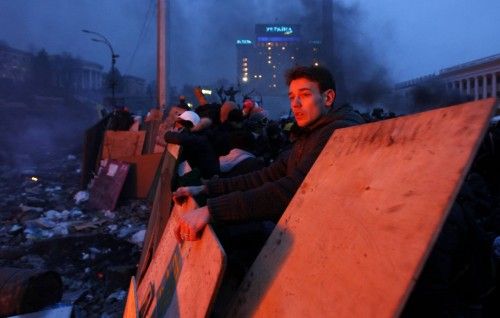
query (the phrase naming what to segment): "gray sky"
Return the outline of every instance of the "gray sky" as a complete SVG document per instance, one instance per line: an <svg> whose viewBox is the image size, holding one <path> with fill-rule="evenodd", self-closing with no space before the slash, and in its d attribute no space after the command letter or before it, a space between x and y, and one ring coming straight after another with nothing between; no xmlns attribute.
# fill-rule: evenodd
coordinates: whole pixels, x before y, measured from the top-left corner
<svg viewBox="0 0 500 318"><path fill-rule="evenodd" d="M402 81L435 72L442 68L495 54L500 53L499 20L500 0L343 0L345 6L355 6L359 11L358 16L345 16L358 30L347 29L343 31L347 37L355 38L358 44L370 51L374 58L385 66L394 81ZM111 42L115 50L120 56L117 65L121 72L153 79L155 72L155 39L156 0L0 0L0 39L19 49L36 51L43 47L51 54L65 51L82 58L100 63L108 70L110 63L109 51L104 45L90 41L90 36L81 32L81 28L103 33ZM234 42L239 37L253 37L254 24L280 22L301 23L305 10L309 17L314 17L321 1L307 0L225 0L170 0L172 16L172 48L173 52L172 81L180 86L185 82L193 84L210 83L224 77L234 82L236 58Z"/></svg>

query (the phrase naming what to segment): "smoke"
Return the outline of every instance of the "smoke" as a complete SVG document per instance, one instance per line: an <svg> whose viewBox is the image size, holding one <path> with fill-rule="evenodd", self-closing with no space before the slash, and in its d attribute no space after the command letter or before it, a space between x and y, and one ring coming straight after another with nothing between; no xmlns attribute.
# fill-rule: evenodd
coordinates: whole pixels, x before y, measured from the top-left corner
<svg viewBox="0 0 500 318"><path fill-rule="evenodd" d="M156 0L140 1L86 0L77 2L61 0L30 1L26 0L3 0L0 5L0 39L19 49L30 49L34 52L44 48L51 54L68 52L77 57L100 63L106 71L110 66L109 52L105 45L90 41L91 37L80 29L89 29L105 35L110 41L119 57L116 65L122 74L130 74L154 80L156 71ZM322 24L323 1L295 0L279 1L245 0L224 1L220 0L195 0L191 1L169 0L168 48L171 58L170 71L170 84L175 86L211 84L223 79L234 84L236 80L236 40L243 38L253 39L256 23L296 23L301 25L303 37L307 40L319 40L325 31ZM368 104L380 99L390 82L384 67L375 57L372 41L363 30L363 21L366 15L359 6L333 1L333 47L327 63L335 74L338 84L340 100Z"/></svg>
<svg viewBox="0 0 500 318"><path fill-rule="evenodd" d="M178 1L171 1L171 24L170 28L171 54L171 79L173 84L181 86L185 83L194 85L215 83L220 77L234 83L236 79L236 40L243 38L254 39L255 23L283 23L300 24L302 36L306 40L321 40L324 31L322 21L322 2L305 0L275 1L252 1L234 0L229 4L219 0L206 0L187 3ZM382 100L393 87L385 65L377 60L372 41L366 34L362 28L364 16L359 6L350 6L336 0L333 4L333 50L327 53L327 65L333 72L337 81L339 103L350 102L370 106Z"/></svg>
<svg viewBox="0 0 500 318"><path fill-rule="evenodd" d="M81 28L99 32L108 38L119 56L117 66L121 73L135 75L154 81L156 70L156 0L143 1L87 0L78 1L54 0L35 1L23 0L3 0L0 4L0 39L19 49L30 49L36 52L44 47L50 55L67 51L76 57L100 63L106 71L110 66L109 52L104 44L92 42L90 35L82 33ZM236 79L236 40L241 38L254 39L255 23L296 23L301 25L303 37L307 40L322 39L323 30L322 19L323 1L297 0L278 1L244 0L223 1L219 0L195 0L191 1L169 0L168 50L171 55L170 84L179 87L186 85L211 84L223 79L234 83ZM339 85L339 98L346 101L368 103L378 100L389 80L383 66L375 57L372 41L363 30L363 21L366 15L359 6L333 1L333 46L328 65L334 72ZM377 89L366 86L371 82L375 82ZM370 94L359 92L369 90Z"/></svg>
<svg viewBox="0 0 500 318"><path fill-rule="evenodd" d="M169 33L171 44L171 73L172 82L177 85L189 84L193 85L213 83L219 79L223 78L232 82L236 82L236 40L244 38L253 40L255 32L255 24L262 23L272 23L276 21L290 23L298 20L298 15L290 19L291 13L300 11L301 5L296 1L260 1L256 0L250 1L236 0L229 3L218 0L188 2L178 1L171 1L171 20Z"/></svg>

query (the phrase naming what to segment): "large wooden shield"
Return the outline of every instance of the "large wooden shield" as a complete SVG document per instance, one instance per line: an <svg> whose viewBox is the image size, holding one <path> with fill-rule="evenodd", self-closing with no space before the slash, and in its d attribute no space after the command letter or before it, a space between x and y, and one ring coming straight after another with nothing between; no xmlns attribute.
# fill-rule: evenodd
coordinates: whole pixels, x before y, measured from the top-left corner
<svg viewBox="0 0 500 318"><path fill-rule="evenodd" d="M471 163L492 112L494 100L488 99L336 131L310 171L238 290L229 317L393 317L400 313L430 251Z"/></svg>
<svg viewBox="0 0 500 318"><path fill-rule="evenodd" d="M115 160L107 160L105 166L101 167L97 176L95 177L89 190L89 206L93 208L104 210L114 210L126 179L130 165L127 163Z"/></svg>
<svg viewBox="0 0 500 318"><path fill-rule="evenodd" d="M139 285L137 291L137 296L141 317L207 317L211 310L217 290L220 284L225 266L225 254L211 227L207 225L199 241L178 243L173 232L178 216L197 207L194 199L190 198L182 205L175 205L149 267Z"/></svg>
<svg viewBox="0 0 500 318"><path fill-rule="evenodd" d="M104 139L102 147L102 155L101 159L116 159L122 157L133 156L142 154L143 147L145 138L145 131L113 131L109 130L105 132Z"/></svg>
<svg viewBox="0 0 500 318"><path fill-rule="evenodd" d="M175 171L176 163L180 150L180 145L168 144L164 152L161 164L158 173L158 177L154 186L154 199L146 233L138 269L136 276L139 283L147 270L152 257L160 241L172 207L172 190L171 185Z"/></svg>
<svg viewBox="0 0 500 318"><path fill-rule="evenodd" d="M127 178L122 195L126 197L143 198L147 197L158 169L162 156L159 152L154 154L147 154L134 156L122 157L118 158L118 160L131 164L131 168L129 172L129 178Z"/></svg>

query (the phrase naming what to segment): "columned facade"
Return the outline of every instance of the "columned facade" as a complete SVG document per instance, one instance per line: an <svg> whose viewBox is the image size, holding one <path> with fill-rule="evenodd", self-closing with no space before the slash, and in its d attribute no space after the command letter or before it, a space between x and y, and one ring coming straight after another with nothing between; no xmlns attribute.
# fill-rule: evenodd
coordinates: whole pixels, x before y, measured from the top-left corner
<svg viewBox="0 0 500 318"><path fill-rule="evenodd" d="M498 88L498 84L500 80L500 54L497 55L477 60L444 69L440 71L438 77L446 82L446 88L451 88L462 95L467 96L471 99L476 100L493 97L500 97L500 91Z"/></svg>

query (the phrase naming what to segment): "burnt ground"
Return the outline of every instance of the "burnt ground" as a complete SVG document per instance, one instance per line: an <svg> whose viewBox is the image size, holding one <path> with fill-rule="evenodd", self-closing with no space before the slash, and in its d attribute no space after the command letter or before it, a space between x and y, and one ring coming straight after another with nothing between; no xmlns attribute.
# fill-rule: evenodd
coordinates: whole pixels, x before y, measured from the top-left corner
<svg viewBox="0 0 500 318"><path fill-rule="evenodd" d="M13 267L20 269L54 270L62 277L63 295L60 304L72 304L74 317L121 317L130 278L135 272L140 255L141 237L146 227L149 211L148 202L137 200L121 200L114 211L101 211L90 208L86 202L77 203L75 196L81 189L81 161L83 130L93 124L93 120L72 122L82 114L74 113L63 116L42 110L18 109L0 114L4 121L0 137L0 268ZM444 244L452 245L451 249L455 254L438 256L435 260L435 269L442 270L441 264L451 264L451 268L445 268L451 278L452 308L460 314L447 316L458 317L498 317L499 307L500 238L496 240L500 232L500 184L499 153L482 146L472 168L475 173L468 176L457 200L463 211L480 231L461 231L454 241L456 230L450 231L454 235L442 236ZM486 255L482 255L485 262L476 262L482 244L473 241L486 241ZM442 292L441 285L430 285L429 290ZM463 222L449 223L452 228L463 228ZM424 293L437 301L441 300L432 293ZM3 290L0 284L0 302ZM443 262L443 257L451 262ZM44 293L52 293L48 288ZM499 136L497 128L496 141Z"/></svg>
<svg viewBox="0 0 500 318"><path fill-rule="evenodd" d="M77 204L73 196L80 191L80 159L70 154L65 157L56 157L20 171L4 165L0 167L0 178L9 182L2 182L0 192L0 267L7 267L54 270L62 276L63 284L63 304L73 303L76 317L100 317L104 314L108 317L120 317L124 306L124 299L131 275L134 275L140 255L140 242L133 243L133 235L145 229L147 223L148 209L146 203L138 200L121 201L115 211L100 211L89 208L85 202Z"/></svg>
<svg viewBox="0 0 500 318"><path fill-rule="evenodd" d="M63 296L59 305L72 304L74 317L121 317L131 275L135 274L140 255L141 238L147 225L149 207L144 200L120 200L115 211L101 211L90 208L87 201L77 202L74 197L81 189L81 159L84 128L92 124L91 120L68 123L67 118L78 119L79 113L73 113L65 119L44 111L29 111L24 108L2 114L6 124L0 134L0 249L0 269L6 267L22 269L53 270L61 276L63 284ZM49 295L53 290L45 290Z"/></svg>

